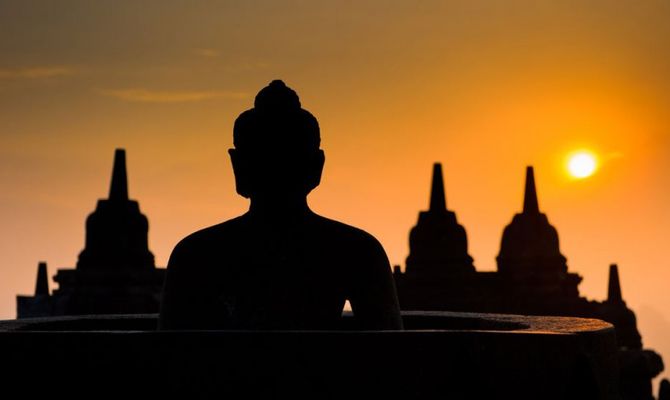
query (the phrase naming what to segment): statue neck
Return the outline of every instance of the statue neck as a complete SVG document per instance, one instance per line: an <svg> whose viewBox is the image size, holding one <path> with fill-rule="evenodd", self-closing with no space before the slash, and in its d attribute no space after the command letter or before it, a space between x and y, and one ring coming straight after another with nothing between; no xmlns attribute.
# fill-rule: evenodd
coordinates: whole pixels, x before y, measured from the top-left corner
<svg viewBox="0 0 670 400"><path fill-rule="evenodd" d="M307 203L306 195L297 198L271 199L254 197L251 200L249 211L249 215L262 220L271 221L283 221L299 219L308 215L311 211Z"/></svg>

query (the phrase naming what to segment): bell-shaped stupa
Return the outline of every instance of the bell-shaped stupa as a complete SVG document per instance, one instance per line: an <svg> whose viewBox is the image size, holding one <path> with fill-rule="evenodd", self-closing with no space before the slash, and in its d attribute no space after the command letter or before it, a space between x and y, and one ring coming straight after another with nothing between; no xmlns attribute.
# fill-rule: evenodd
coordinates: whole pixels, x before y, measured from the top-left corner
<svg viewBox="0 0 670 400"><path fill-rule="evenodd" d="M516 278L532 277L542 280L547 280L559 279L567 274L567 267L566 258L560 253L558 231L550 224L546 215L540 212L537 195L533 167L527 167L523 211L515 215L511 223L505 228L503 233L500 252L497 257L498 271L505 276Z"/></svg>
<svg viewBox="0 0 670 400"><path fill-rule="evenodd" d="M419 274L425 277L431 277L455 274L465 274L474 273L473 259L468 253L468 245L466 232L463 226L458 223L455 213L447 209L441 164L437 163L433 165L433 172L429 210L420 212L417 225L411 229L409 241L410 253L406 261L406 274Z"/></svg>
<svg viewBox="0 0 670 400"><path fill-rule="evenodd" d="M127 177L125 150L117 148L115 155L109 195L108 199L100 199L94 212L90 214L86 222L86 241L84 250L80 253L77 268L81 270L99 270L122 269L147 270L155 267L154 258L148 247L148 220L140 211L138 202L129 199Z"/></svg>

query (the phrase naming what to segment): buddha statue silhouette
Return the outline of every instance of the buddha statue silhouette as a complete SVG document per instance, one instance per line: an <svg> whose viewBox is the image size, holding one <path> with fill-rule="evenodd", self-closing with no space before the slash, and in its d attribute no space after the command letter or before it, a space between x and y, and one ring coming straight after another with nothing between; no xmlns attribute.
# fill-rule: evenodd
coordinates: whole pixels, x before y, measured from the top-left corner
<svg viewBox="0 0 670 400"><path fill-rule="evenodd" d="M159 329L337 329L346 299L350 301L357 327L361 329L402 329L402 323L390 267L385 251L374 237L361 230L317 215L308 207L307 196L320 182L325 156L320 147L320 130L316 118L301 107L298 95L281 81L275 80L257 94L253 108L242 113L234 123L234 148L229 150L238 194L251 200L249 211L241 216L191 234L175 247L169 261L159 321Z"/></svg>

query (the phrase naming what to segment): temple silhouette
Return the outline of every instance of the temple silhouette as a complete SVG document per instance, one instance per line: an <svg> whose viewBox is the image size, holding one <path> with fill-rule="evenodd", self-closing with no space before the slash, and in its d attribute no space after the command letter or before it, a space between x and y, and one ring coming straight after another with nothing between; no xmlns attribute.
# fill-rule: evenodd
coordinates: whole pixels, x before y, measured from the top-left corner
<svg viewBox="0 0 670 400"><path fill-rule="evenodd" d="M652 350L644 349L633 311L627 307L622 295L618 266L614 263L609 269L608 299L601 302L588 300L579 294L578 286L582 279L580 275L568 271L567 260L560 250L558 232L540 210L533 167L527 167L522 213L515 214L511 223L504 229L495 272L480 272L475 270L472 257L468 253L468 243L465 228L458 223L455 213L447 209L441 164L434 164L429 209L420 213L417 225L412 228L410 235L410 250L404 273L398 265L393 268L400 303L402 310L430 310L537 315L560 315L603 319L614 325L619 349L619 362L622 373L620 380L622 395L624 399L652 398L651 380L663 370L662 358Z"/></svg>
<svg viewBox="0 0 670 400"><path fill-rule="evenodd" d="M165 271L156 267L153 255L148 247L148 220L140 211L138 202L129 199L127 177L125 150L116 149L108 199L98 199L96 210L87 217L85 248L80 253L75 269L59 269L53 280L60 286L50 294L46 263L39 262L35 296L17 296L17 318L64 315L154 313L158 312Z"/></svg>
<svg viewBox="0 0 670 400"><path fill-rule="evenodd" d="M523 211L515 215L512 221L504 230L499 254L497 258L498 272L479 272L475 270L472 257L468 253L468 243L465 228L458 223L455 212L447 210L441 165L434 164L429 210L420 212L417 225L412 228L410 235L410 253L406 261L406 268L404 274L397 265L393 273L403 309L472 311L542 315L578 315L599 316L601 304L579 296L578 285L583 278L575 273L568 272L566 257L560 251L558 234L544 213L540 212L532 167L527 167ZM617 310L631 318L618 318L618 329L629 331L621 345L633 348L640 347L640 336L637 330L633 314L626 313L627 307L621 298L619 281L610 284L611 304L616 304ZM612 265L610 279L618 280L617 266Z"/></svg>
<svg viewBox="0 0 670 400"><path fill-rule="evenodd" d="M609 272L608 298L603 301L588 300L579 294L578 286L583 277L568 270L566 257L561 253L557 230L550 224L546 214L540 212L533 167L527 168L522 212L514 215L511 223L504 229L497 261L498 270L494 272L477 272L469 252L466 229L459 224L455 212L447 208L441 164L434 164L429 210L420 212L417 224L410 230L410 250L404 272L396 265L393 274L402 310L469 312L582 317L603 319L615 325L620 373L619 382L622 399L651 399L651 380L663 370L662 358L652 350L644 349L634 313L624 301L617 265L610 265ZM128 192L125 150L116 149L109 197L98 201L97 208L86 220L86 243L74 269L60 269L53 278L59 287L50 293L46 262L39 262L34 296L17 296L17 318L75 315L108 314L150 314L158 312L165 271L155 266L154 258L148 247L148 220L140 211L138 202L129 199Z"/></svg>

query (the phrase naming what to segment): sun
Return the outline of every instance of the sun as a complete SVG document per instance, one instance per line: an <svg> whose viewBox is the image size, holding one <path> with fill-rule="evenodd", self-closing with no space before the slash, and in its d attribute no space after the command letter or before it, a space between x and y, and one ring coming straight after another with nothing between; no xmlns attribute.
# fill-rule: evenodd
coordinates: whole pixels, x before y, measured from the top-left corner
<svg viewBox="0 0 670 400"><path fill-rule="evenodd" d="M592 176L598 168L598 162L596 156L590 152L584 151L581 151L574 153L569 157L567 165L567 170L572 177L579 179L583 179Z"/></svg>

